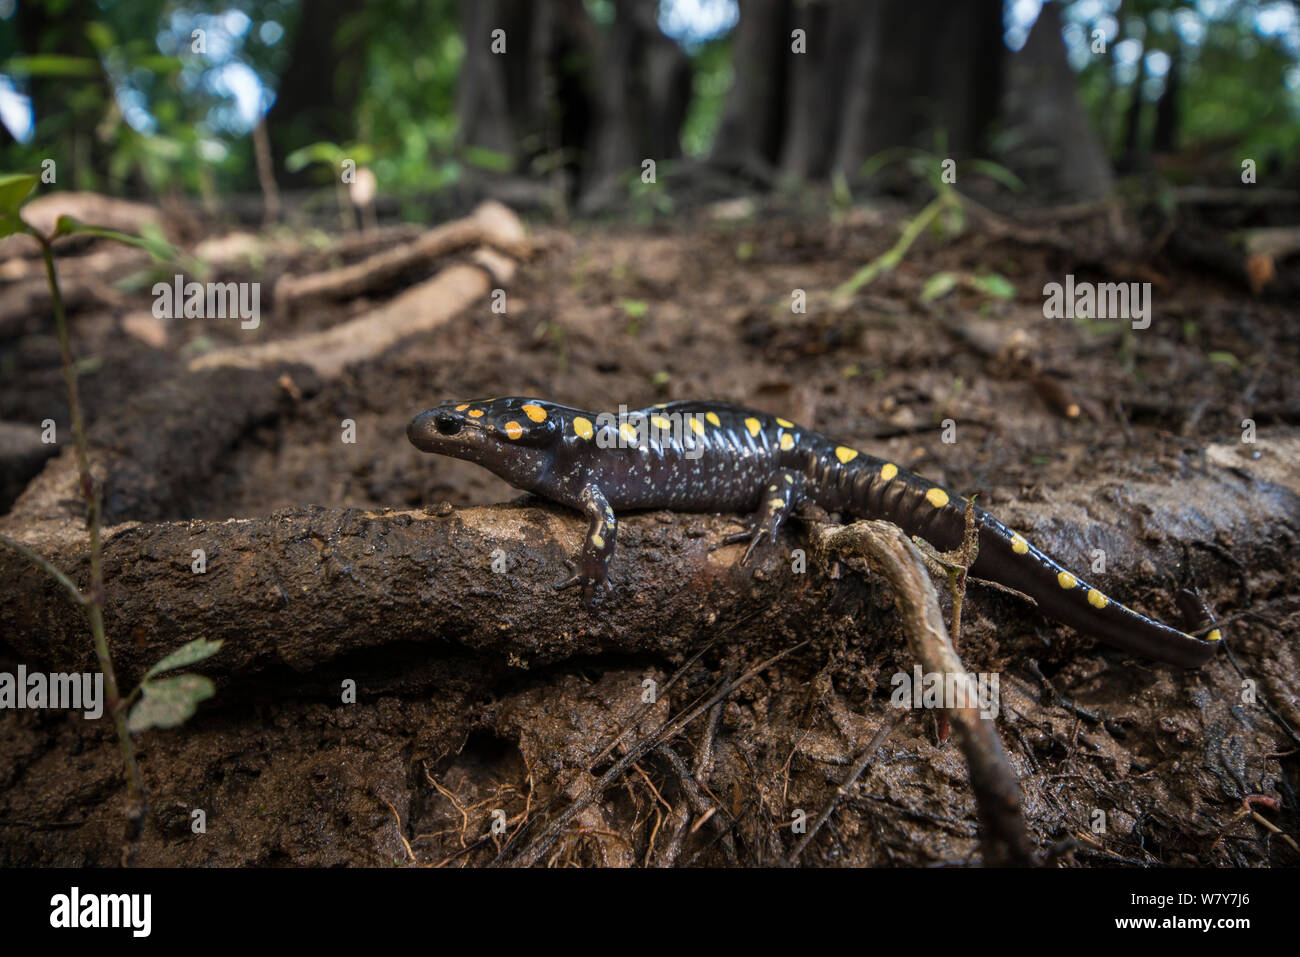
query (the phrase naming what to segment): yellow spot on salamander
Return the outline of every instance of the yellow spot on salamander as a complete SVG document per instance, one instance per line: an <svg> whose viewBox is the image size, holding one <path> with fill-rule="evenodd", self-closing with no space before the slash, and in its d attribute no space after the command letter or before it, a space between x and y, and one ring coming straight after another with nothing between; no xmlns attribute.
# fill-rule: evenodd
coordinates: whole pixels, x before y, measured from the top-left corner
<svg viewBox="0 0 1300 957"><path fill-rule="evenodd" d="M893 479L897 476L898 472L897 466L891 463L885 463L880 470L880 476L882 480L889 481Z"/></svg>
<svg viewBox="0 0 1300 957"><path fill-rule="evenodd" d="M948 504L949 498L947 494L944 490L937 487L932 487L926 494L926 499L934 508L940 508Z"/></svg>
<svg viewBox="0 0 1300 957"><path fill-rule="evenodd" d="M706 420L715 427L721 427L720 417L714 412L709 412L705 414Z"/></svg>
<svg viewBox="0 0 1300 957"><path fill-rule="evenodd" d="M661 416L652 416L650 420L655 427L664 430L671 429L671 423L668 419Z"/></svg>
<svg viewBox="0 0 1300 957"><path fill-rule="evenodd" d="M794 424L790 421L783 418L777 417L775 420L777 424L783 428L793 428Z"/></svg>
<svg viewBox="0 0 1300 957"><path fill-rule="evenodd" d="M835 450L835 454L837 458L841 463L846 464L856 458L859 454L856 450L842 446L838 446Z"/></svg>
<svg viewBox="0 0 1300 957"><path fill-rule="evenodd" d="M789 475L784 475L783 477L785 482L788 484L793 484L793 478Z"/></svg>
<svg viewBox="0 0 1300 957"><path fill-rule="evenodd" d="M1020 555L1026 554L1029 550L1029 545L1026 539L1018 533L1014 533L1011 539L1011 546L1014 553Z"/></svg>
<svg viewBox="0 0 1300 957"><path fill-rule="evenodd" d="M469 411L469 416L476 418L482 417L485 414L483 410L479 409L474 409Z"/></svg>
<svg viewBox="0 0 1300 957"><path fill-rule="evenodd" d="M455 407L456 411L460 411L462 412L469 408L469 403L463 403Z"/></svg>
<svg viewBox="0 0 1300 957"><path fill-rule="evenodd" d="M695 434L699 435L703 435L705 430L702 422L697 417L691 416L688 420L690 427Z"/></svg>
<svg viewBox="0 0 1300 957"><path fill-rule="evenodd" d="M751 417L744 420L746 427L752 437L757 437L761 428L761 424L758 419Z"/></svg>
<svg viewBox="0 0 1300 957"><path fill-rule="evenodd" d="M546 410L537 404L526 404L521 407L524 412L530 420L536 423L543 422L547 416Z"/></svg>
<svg viewBox="0 0 1300 957"><path fill-rule="evenodd" d="M627 442L635 443L638 437L636 428L629 423L625 422L620 425L620 433Z"/></svg>
<svg viewBox="0 0 1300 957"><path fill-rule="evenodd" d="M590 440L594 433L593 426L591 422L584 417L576 417L573 421L573 428L576 435L581 438L586 440Z"/></svg>
<svg viewBox="0 0 1300 957"><path fill-rule="evenodd" d="M598 534L592 534L589 541L598 549L603 549L605 545L604 538Z"/></svg>
<svg viewBox="0 0 1300 957"><path fill-rule="evenodd" d="M1109 603L1109 599L1097 589L1093 588L1088 591L1087 599L1090 605L1099 610L1105 608Z"/></svg>
<svg viewBox="0 0 1300 957"><path fill-rule="evenodd" d="M774 498L769 500L768 506L774 510L780 510L785 507L785 503L783 499L779 498Z"/></svg>
<svg viewBox="0 0 1300 957"><path fill-rule="evenodd" d="M1067 590L1075 588L1078 583L1077 578L1068 572L1063 571L1057 574L1058 583L1061 588Z"/></svg>
<svg viewBox="0 0 1300 957"><path fill-rule="evenodd" d="M795 442L793 436L788 433L783 433L780 438L779 445L781 450L787 451L794 447Z"/></svg>
<svg viewBox="0 0 1300 957"><path fill-rule="evenodd" d="M1206 635L1206 641L1215 642L1221 640L1222 637L1220 629L1214 629Z"/></svg>
<svg viewBox="0 0 1300 957"><path fill-rule="evenodd" d="M656 403L653 407L661 409L666 408L668 403Z"/></svg>
<svg viewBox="0 0 1300 957"><path fill-rule="evenodd" d="M512 420L505 423L503 428L508 437L513 440L520 438L523 433L523 427L517 422Z"/></svg>

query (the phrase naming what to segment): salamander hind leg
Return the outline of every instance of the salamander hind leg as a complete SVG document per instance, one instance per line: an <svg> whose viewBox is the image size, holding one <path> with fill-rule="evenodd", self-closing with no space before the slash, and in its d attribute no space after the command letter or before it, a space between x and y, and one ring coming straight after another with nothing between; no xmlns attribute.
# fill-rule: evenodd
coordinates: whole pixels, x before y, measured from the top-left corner
<svg viewBox="0 0 1300 957"><path fill-rule="evenodd" d="M614 553L617 529L617 521L614 512L598 486L592 484L585 486L580 495L583 510L589 519L589 526L582 553L578 561L578 570L573 576L555 586L558 591L576 584L581 585L584 600L589 604L594 603L596 593L613 591L608 576L609 565Z"/></svg>
<svg viewBox="0 0 1300 957"><path fill-rule="evenodd" d="M780 528L793 509L803 501L803 473L790 469L779 469L772 474L764 485L760 503L749 529L725 537L717 547L748 541L748 546L740 561L742 565L748 563L755 549L765 538L774 542Z"/></svg>

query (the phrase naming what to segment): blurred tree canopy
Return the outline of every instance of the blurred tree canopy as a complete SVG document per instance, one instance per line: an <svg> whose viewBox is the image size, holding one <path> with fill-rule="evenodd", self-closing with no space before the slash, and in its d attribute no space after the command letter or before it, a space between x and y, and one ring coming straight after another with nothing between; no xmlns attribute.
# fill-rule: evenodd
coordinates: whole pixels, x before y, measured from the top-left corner
<svg viewBox="0 0 1300 957"><path fill-rule="evenodd" d="M1194 175L1198 162L1233 166L1249 155L1264 168L1294 163L1300 152L1300 19L1293 3L1255 0L1059 0L1040 18L1039 0L468 0L311 0L228 0L216 3L145 0L0 0L0 148L6 170L36 170L51 157L58 163L58 186L130 194L200 193L209 197L258 187L253 128L265 122L278 179L308 176L285 168L289 154L318 142L365 152L382 190L400 196L440 191L477 170L555 180L573 197L599 195L640 175L642 159L701 161L764 182L858 176L866 159L892 146L943 148L957 155L1002 155L1027 141L1022 122L1045 111L1086 117L1087 129L1054 128L1057 151L1094 149L1101 162L1132 169L1166 153L1192 156L1179 175Z"/></svg>

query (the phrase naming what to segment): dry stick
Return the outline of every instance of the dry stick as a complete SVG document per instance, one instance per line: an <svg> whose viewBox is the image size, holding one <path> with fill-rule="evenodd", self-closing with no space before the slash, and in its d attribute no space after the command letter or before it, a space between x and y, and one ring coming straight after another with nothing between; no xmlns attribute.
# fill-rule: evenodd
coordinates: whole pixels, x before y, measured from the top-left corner
<svg viewBox="0 0 1300 957"><path fill-rule="evenodd" d="M430 262L467 247L487 246L516 260L527 260L535 248L524 237L490 219L486 220L477 213L468 217L440 225L403 244L381 250L356 263L301 276L286 275L277 282L275 289L277 308L291 306L307 299L341 299L366 293L419 264Z"/></svg>
<svg viewBox="0 0 1300 957"><path fill-rule="evenodd" d="M720 691L684 714L667 722L654 732L633 744L625 755L615 762L605 774L578 799L567 808L548 826L547 831L538 837L511 862L512 866L527 867L533 865L552 846L567 824L592 802L632 764L645 754L671 738L746 682L790 654L807 645L809 641L805 640L763 661L723 687Z"/></svg>
<svg viewBox="0 0 1300 957"><path fill-rule="evenodd" d="M920 661L927 672L957 676L965 686L967 703L977 701L975 686L950 642L938 603L938 597L917 548L898 527L884 521L866 521L849 526L817 529L816 536L820 550L860 555L885 575L893 590L911 653ZM959 739L969 767L972 787L983 826L981 838L985 862L991 865L1028 865L1034 863L1033 850L1021 815L1019 787L993 723L982 719L976 706L947 708L947 713L959 730Z"/></svg>
<svg viewBox="0 0 1300 957"><path fill-rule="evenodd" d="M281 213L281 201L274 173L271 145L266 127L266 118L265 113L252 130L252 140L254 145L257 175L264 200L263 227L279 222Z"/></svg>
<svg viewBox="0 0 1300 957"><path fill-rule="evenodd" d="M90 585L82 600L92 633L98 663L104 677L105 704L113 720L126 773L131 806L128 810L134 836L138 836L146 811L144 788L137 762L134 743L128 729L105 632L103 619L104 593L101 530L101 497L90 471L85 427L80 403L76 369L72 357L65 313L61 296L50 242L38 234L51 291L80 478L81 493L87 502L87 523L90 541Z"/></svg>
<svg viewBox="0 0 1300 957"><path fill-rule="evenodd" d="M876 753L889 735L907 717L907 712L901 712L891 720L887 720L856 760L830 800L784 862L786 866L793 866L796 861L831 815L841 800L855 784L872 761Z"/></svg>
<svg viewBox="0 0 1300 957"><path fill-rule="evenodd" d="M714 827L719 830L728 858L733 864L738 862L735 846L729 832L736 823L723 808L721 817L717 812L721 809L720 804L705 794L702 786L685 762L667 743L658 747L658 752L664 756L678 776L684 793L695 813L701 817L696 827L706 819L714 822ZM713 706L712 713L716 713L721 702Z"/></svg>

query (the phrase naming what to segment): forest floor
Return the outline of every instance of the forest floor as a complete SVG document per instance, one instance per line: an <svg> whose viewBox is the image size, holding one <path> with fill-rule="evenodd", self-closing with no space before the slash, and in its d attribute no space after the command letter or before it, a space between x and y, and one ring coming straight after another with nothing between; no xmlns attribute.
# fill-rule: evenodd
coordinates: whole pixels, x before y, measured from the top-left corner
<svg viewBox="0 0 1300 957"><path fill-rule="evenodd" d="M1000 734L1021 785L1026 826L1043 859L1068 865L1260 866L1299 863L1300 606L1300 311L1185 263L1114 251L1105 217L1038 226L1032 235L1000 233L973 219L956 239L923 236L897 267L842 302L831 291L894 243L909 208L884 203L828 216L721 206L658 224L531 225L544 251L521 266L499 314L483 298L434 330L353 366L257 422L219 454L220 467L158 508L163 520L259 519L290 508L540 507L475 465L419 454L404 437L411 416L445 398L527 394L586 409L635 408L679 398L725 399L784 416L961 491L1022 529L1067 566L1089 570L1091 527L1119 528L1128 541L1100 579L1115 597L1162 620L1175 620L1174 591L1196 586L1219 617L1230 651L1191 671L1134 659L1069 631L1007 595L972 586L957 644L969 670L1001 676ZM735 673L805 641L671 741L645 755L561 828L538 861L554 864L776 864L791 854L797 813L816 818L872 735L893 718L891 677L914 669L885 585L854 571L826 584L835 598L826 615L755 629L738 620L713 625L713 644L664 654L656 644L533 661L494 661L442 634L384 644L381 615L375 643L309 668L259 664L220 677L217 692L183 728L140 735L141 761L154 815L131 859L149 865L481 865L493 862L516 830L533 840L608 767L594 760L630 722L633 740ZM114 865L121 858L123 785L110 725L55 711L0 713L0 864ZM890 734L798 863L919 866L979 861L979 822L963 755L932 713L911 711ZM147 286L73 313L73 339L91 437L142 392L185 373L195 354L329 327L374 306L373 296L266 319L253 331L232 322L153 319ZM0 421L66 421L56 339L40 316L0 340ZM1070 274L1078 281L1153 283L1151 327L1132 331L1126 322L1043 318L1043 287ZM636 518L615 562L615 594L592 614L569 592L555 593L548 614L581 622L590 614L614 615L640 584L619 574L619 558L638 545ZM343 264L326 250L301 250L247 267L268 291L278 274ZM966 278L996 272L1015 288L1006 299L959 280L951 294L926 302L927 282L945 270ZM1263 496L1275 503L1276 523L1237 528L1229 515L1241 500ZM0 636L0 672L42 665ZM638 714L645 679L663 684L683 672L653 710ZM799 548L807 527L794 521L777 547ZM339 681L357 680L359 703L338 704ZM690 530L693 517L659 514L645 520ZM356 443L339 442L342 420L356 422ZM807 291L807 312L791 312L792 291ZM191 830L194 808L206 812L206 833ZM577 537L583 518L556 510ZM1245 418L1255 419L1255 443L1242 442Z"/></svg>

